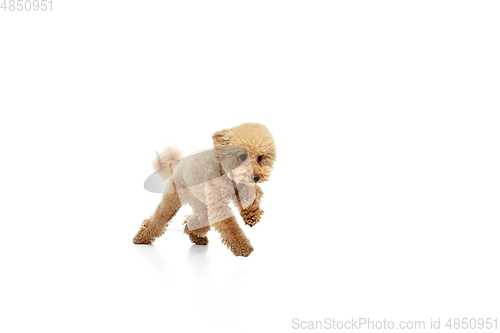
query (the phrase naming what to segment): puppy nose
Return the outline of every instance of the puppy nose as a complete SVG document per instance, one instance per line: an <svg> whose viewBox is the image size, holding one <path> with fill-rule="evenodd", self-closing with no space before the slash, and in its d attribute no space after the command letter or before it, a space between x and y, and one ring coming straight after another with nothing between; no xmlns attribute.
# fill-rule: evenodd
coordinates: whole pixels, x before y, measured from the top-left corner
<svg viewBox="0 0 500 333"><path fill-rule="evenodd" d="M260 178L261 177L257 174L255 174L251 177L253 181L253 182L257 182Z"/></svg>

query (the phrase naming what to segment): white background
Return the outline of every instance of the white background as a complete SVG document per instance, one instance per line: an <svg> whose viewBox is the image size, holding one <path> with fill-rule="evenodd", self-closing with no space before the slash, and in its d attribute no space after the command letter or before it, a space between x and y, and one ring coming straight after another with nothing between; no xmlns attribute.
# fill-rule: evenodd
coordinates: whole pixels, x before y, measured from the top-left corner
<svg viewBox="0 0 500 333"><path fill-rule="evenodd" d="M499 265L500 133L500 4L495 1L110 1L53 1L53 12L0 12L0 134L1 154L0 328L1 332L292 332L292 319L314 320L368 317L374 320L424 320L454 317L500 317ZM262 122L274 133L279 157L269 182L264 184L263 219L255 228L244 227L255 249L249 258L236 258L221 244L218 234L210 231L208 248L193 246L180 230L189 208L183 208L170 224L169 231L152 246L136 246L131 242L143 219L151 214L162 197L142 189L156 151L175 143L186 153L210 147L212 132L245 122Z"/></svg>

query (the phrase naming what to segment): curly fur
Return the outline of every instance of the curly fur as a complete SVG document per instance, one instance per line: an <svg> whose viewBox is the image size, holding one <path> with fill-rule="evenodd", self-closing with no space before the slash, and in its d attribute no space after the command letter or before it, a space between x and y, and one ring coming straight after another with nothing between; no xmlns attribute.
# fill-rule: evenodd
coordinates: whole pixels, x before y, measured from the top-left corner
<svg viewBox="0 0 500 333"><path fill-rule="evenodd" d="M213 138L215 150L206 151L183 159L180 150L168 146L153 164L154 168L170 181L161 202L153 215L144 221L133 241L137 244L150 244L163 234L170 221L182 205L189 204L194 213L186 218L184 231L193 243L199 245L208 245L207 233L212 226L218 231L224 244L237 256L248 256L254 249L237 222L229 205L233 201L238 208L245 224L252 227L260 221L263 211L259 208L263 192L257 184L268 180L276 159L276 151L274 139L269 131L264 125L256 123L248 123L214 133ZM247 156L246 160L234 168L235 151L242 148ZM257 174L260 178L255 182Z"/></svg>
<svg viewBox="0 0 500 333"><path fill-rule="evenodd" d="M167 180L170 176L170 164L174 169L178 164L182 160L183 156L182 152L176 147L168 146L170 147L165 148L163 152L159 154L159 158L156 158L152 163L153 169L158 172Z"/></svg>

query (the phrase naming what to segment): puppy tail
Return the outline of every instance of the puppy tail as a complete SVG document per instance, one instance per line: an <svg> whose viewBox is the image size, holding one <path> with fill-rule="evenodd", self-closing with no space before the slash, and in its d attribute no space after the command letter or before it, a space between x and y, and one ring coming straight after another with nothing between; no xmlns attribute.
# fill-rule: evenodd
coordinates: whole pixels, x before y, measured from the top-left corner
<svg viewBox="0 0 500 333"><path fill-rule="evenodd" d="M157 158L153 161L152 165L154 170L161 174L166 180L171 176L170 169L170 164L172 167L172 169L176 167L182 159L183 155L181 151L176 147L170 146L163 150L159 155L157 152Z"/></svg>

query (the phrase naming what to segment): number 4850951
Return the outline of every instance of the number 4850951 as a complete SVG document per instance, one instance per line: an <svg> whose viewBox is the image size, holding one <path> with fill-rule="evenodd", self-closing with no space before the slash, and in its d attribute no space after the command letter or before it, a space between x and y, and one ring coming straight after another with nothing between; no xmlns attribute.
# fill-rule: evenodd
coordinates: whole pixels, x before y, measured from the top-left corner
<svg viewBox="0 0 500 333"><path fill-rule="evenodd" d="M446 323L446 327L457 330L460 329L486 329L488 330L493 329L495 330L499 327L497 326L498 322L497 318L450 318Z"/></svg>
<svg viewBox="0 0 500 333"><path fill-rule="evenodd" d="M3 9L5 11L52 11L52 0L3 0L2 4L0 5L0 9Z"/></svg>

